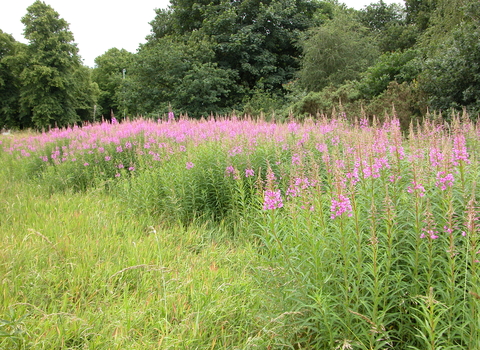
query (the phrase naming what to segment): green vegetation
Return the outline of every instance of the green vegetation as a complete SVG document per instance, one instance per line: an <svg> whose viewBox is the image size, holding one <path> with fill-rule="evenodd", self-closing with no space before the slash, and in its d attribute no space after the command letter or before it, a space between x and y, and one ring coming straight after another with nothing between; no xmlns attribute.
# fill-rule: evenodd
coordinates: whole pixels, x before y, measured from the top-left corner
<svg viewBox="0 0 480 350"><path fill-rule="evenodd" d="M95 60L95 69L82 66L68 23L51 7L40 1L33 2L23 20L28 45L21 44L8 34L0 32L0 127L18 129L59 127L110 118L160 117L171 111L195 118L219 115L246 114L255 116L268 115L283 121L292 114L300 118L319 115L335 115L334 108L352 116L367 116L370 120L390 112L393 104L403 127L408 128L410 121L416 122L428 110L450 115L452 110L459 112L464 108L474 117L480 110L478 99L479 72L478 41L480 9L476 0L405 0L405 4L387 4L382 0L372 3L360 10L351 9L334 0L201 1L185 0L172 0L168 9L158 9L151 23L151 33L135 54L112 47Z"/></svg>
<svg viewBox="0 0 480 350"><path fill-rule="evenodd" d="M478 210L479 126L466 115L452 115L448 123L437 115L403 135L397 118L371 123L366 119L348 121L342 112L336 118L275 123L262 120L222 118L204 120L178 119L171 112L167 119L105 122L47 132L0 136L0 225L2 253L0 260L0 349L250 349L254 347L269 349L402 349L476 348L480 341L479 220Z"/></svg>
<svg viewBox="0 0 480 350"><path fill-rule="evenodd" d="M419 349L477 349L480 342L479 217L479 125L474 120L479 111L479 8L477 0L405 0L405 7L376 2L357 12L333 1L209 1L173 0L169 9L158 10L147 42L135 54L113 48L96 58L96 68L83 67L67 22L47 4L36 0L23 19L27 46L0 30L0 128L13 128L12 135L0 135L0 277L0 349Z"/></svg>

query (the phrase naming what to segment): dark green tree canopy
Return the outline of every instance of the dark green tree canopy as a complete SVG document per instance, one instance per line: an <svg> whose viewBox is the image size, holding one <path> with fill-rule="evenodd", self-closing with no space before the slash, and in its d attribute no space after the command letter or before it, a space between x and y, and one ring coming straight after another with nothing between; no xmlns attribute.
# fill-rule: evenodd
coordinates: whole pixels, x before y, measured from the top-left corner
<svg viewBox="0 0 480 350"><path fill-rule="evenodd" d="M16 74L15 61L14 57L21 48L23 44L16 42L12 36L0 30L0 129L4 127L10 128L17 127L19 123L16 117L19 111L19 98L20 94L18 78Z"/></svg>
<svg viewBox="0 0 480 350"><path fill-rule="evenodd" d="M402 24L405 19L406 14L403 8L397 4L392 4L388 5L382 0L376 3L372 3L359 12L361 22L367 27L375 31L380 31L385 30L388 26Z"/></svg>
<svg viewBox="0 0 480 350"><path fill-rule="evenodd" d="M143 45L137 54L135 61L126 80L126 94L125 98L128 102L128 112L142 115L155 114L160 115L167 112L173 107L177 112L186 113L193 117L207 116L211 113L230 113L238 88L235 83L236 73L229 69L220 68L213 60L214 53L211 47L211 43L201 38L197 40L192 37L190 41L186 42L175 37L164 37L153 42Z"/></svg>
<svg viewBox="0 0 480 350"><path fill-rule="evenodd" d="M109 117L113 111L114 116L124 108L124 78L129 74L135 58L134 54L124 49L111 48L102 55L95 58L95 68L93 69L92 76L93 81L98 84L100 91L98 102L98 106L96 111L98 115Z"/></svg>
<svg viewBox="0 0 480 350"><path fill-rule="evenodd" d="M337 15L334 19L319 27L314 28L310 31L308 36L303 42L303 49L304 55L302 68L299 73L301 84L307 91L319 91L329 85L339 85L348 80L355 80L360 77L360 73L366 70L374 61L379 56L379 51L374 39L369 33L368 30L357 21L354 16L347 14L343 15Z"/></svg>
<svg viewBox="0 0 480 350"><path fill-rule="evenodd" d="M212 63L217 63L219 68L235 70L238 74L238 84L249 90L254 88L260 80L266 89L280 90L283 83L292 79L299 66L299 58L302 50L296 45L301 33L316 24L320 24L318 13L331 13L332 9L330 3L302 0L274 0L208 1L172 0L170 10L157 10L157 16L152 23L152 35L149 41L153 42L166 35L183 36L188 36L195 32L206 37L212 44L212 48L215 54Z"/></svg>
<svg viewBox="0 0 480 350"><path fill-rule="evenodd" d="M24 34L29 42L24 56L18 59L23 61L24 65L20 74L21 88L20 104L21 108L21 116L30 120L30 124L38 128L46 127L55 125L60 126L77 123L82 119L78 114L88 115L84 110L93 108L94 95L85 91L97 91L90 81L90 72L82 68L78 50L68 24L53 8L41 1L35 1L27 10L27 14L22 18L22 22L25 26Z"/></svg>

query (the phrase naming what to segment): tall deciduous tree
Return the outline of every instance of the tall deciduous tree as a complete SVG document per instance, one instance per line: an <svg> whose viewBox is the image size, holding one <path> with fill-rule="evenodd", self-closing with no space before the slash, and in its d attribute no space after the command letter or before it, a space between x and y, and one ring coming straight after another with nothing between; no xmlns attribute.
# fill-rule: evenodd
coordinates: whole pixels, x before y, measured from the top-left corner
<svg viewBox="0 0 480 350"><path fill-rule="evenodd" d="M15 62L14 58L17 52L20 48L22 44L16 42L12 36L0 30L0 129L3 127L10 128L19 126L19 121L16 119L19 111L19 101L20 93L18 77L16 75L14 66Z"/></svg>
<svg viewBox="0 0 480 350"><path fill-rule="evenodd" d="M124 93L124 78L130 74L135 55L124 49L111 48L102 55L97 57L95 60L96 67L94 68L92 77L93 81L97 83L100 90L100 95L98 101L97 114L101 115L108 116L112 113L116 115L125 108Z"/></svg>
<svg viewBox="0 0 480 350"><path fill-rule="evenodd" d="M25 26L24 35L29 42L24 59L24 67L20 75L22 88L20 101L22 114L29 117L34 127L63 126L79 122L81 118L79 114L89 115L88 109L93 110L93 98L91 94L95 89L90 80L89 72L81 69L81 64L74 38L68 24L53 8L41 1L37 1L27 8L27 15L21 19Z"/></svg>
<svg viewBox="0 0 480 350"><path fill-rule="evenodd" d="M414 46L419 35L419 31L417 27L407 22L407 13L405 8L399 4L387 4L382 0L376 3L372 3L359 11L359 17L361 22L372 31L377 41L382 52L388 52L404 50Z"/></svg>
<svg viewBox="0 0 480 350"><path fill-rule="evenodd" d="M137 55L129 77L126 81L126 94L125 99L128 105L128 113L133 114L147 114L156 113L161 114L169 111L170 106L180 113L187 113L193 117L206 116L212 113L223 113L231 111L232 96L237 88L235 84L235 74L232 70L220 68L212 60L214 54L210 47L210 43L202 40L193 40L189 42L184 42L171 37L164 37L141 47Z"/></svg>
<svg viewBox="0 0 480 350"><path fill-rule="evenodd" d="M408 22L416 25L420 31L424 31L429 27L430 23L430 19L435 10L438 0L405 0L406 9L407 13L407 20Z"/></svg>
<svg viewBox="0 0 480 350"><path fill-rule="evenodd" d="M301 55L301 49L296 45L301 33L313 25L321 22L323 13L328 15L332 10L330 3L304 0L240 0L236 1L206 0L172 0L170 10L157 10L157 16L151 24L153 34L149 41L157 40L166 35L188 36L192 33L203 35L212 42L212 48L215 54L212 63L218 64L219 68L234 70L238 75L237 83L247 91L256 88L259 81L266 90L281 90L283 84L291 80L299 66L298 59Z"/></svg>
<svg viewBox="0 0 480 350"><path fill-rule="evenodd" d="M309 91L319 91L329 85L339 85L348 80L354 80L359 78L361 72L365 71L374 61L379 56L379 50L365 28L351 16L346 14L339 14L332 20L320 27L313 28L306 40L303 41L304 56L302 67L299 74L301 84Z"/></svg>

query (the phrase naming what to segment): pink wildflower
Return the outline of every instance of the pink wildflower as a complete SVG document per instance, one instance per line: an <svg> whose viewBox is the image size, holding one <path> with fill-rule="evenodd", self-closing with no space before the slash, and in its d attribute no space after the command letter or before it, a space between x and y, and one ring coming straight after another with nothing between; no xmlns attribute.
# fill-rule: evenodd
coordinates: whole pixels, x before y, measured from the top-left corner
<svg viewBox="0 0 480 350"><path fill-rule="evenodd" d="M254 175L254 170L250 168L251 169L246 169L245 172L245 177L253 177Z"/></svg>
<svg viewBox="0 0 480 350"><path fill-rule="evenodd" d="M300 165L301 163L301 156L298 154L293 154L292 157L292 165Z"/></svg>
<svg viewBox="0 0 480 350"><path fill-rule="evenodd" d="M281 196L281 192L280 190L274 191L268 190L264 192L264 199L263 210L272 210L277 209L283 207L283 201Z"/></svg>
<svg viewBox="0 0 480 350"><path fill-rule="evenodd" d="M340 194L336 200L332 198L331 205L331 219L335 219L336 217L340 217L343 213L347 213L347 216L351 217L353 215L353 211L349 198L345 196L341 195Z"/></svg>
<svg viewBox="0 0 480 350"><path fill-rule="evenodd" d="M437 171L436 182L436 186L440 188L443 191L447 189L447 187L451 187L453 186L454 178L453 174L449 173L450 174L446 174L446 172L442 171L438 172Z"/></svg>
<svg viewBox="0 0 480 350"><path fill-rule="evenodd" d="M465 136L461 134L457 134L454 139L453 156L453 161L454 165L458 165L461 164L457 161L462 161L468 164L470 163L469 159L469 155L466 147L466 143Z"/></svg>
<svg viewBox="0 0 480 350"><path fill-rule="evenodd" d="M194 163L191 162L187 162L186 165L186 169L190 169L194 167Z"/></svg>
<svg viewBox="0 0 480 350"><path fill-rule="evenodd" d="M227 175L227 176L235 173L235 168L231 165L227 167L225 171Z"/></svg>
<svg viewBox="0 0 480 350"><path fill-rule="evenodd" d="M441 165L441 161L443 161L444 157L443 153L438 149L436 148L432 148L429 154L431 166L434 167Z"/></svg>
<svg viewBox="0 0 480 350"><path fill-rule="evenodd" d="M425 194L425 189L423 185L415 182L416 181L412 181L412 185L414 186L409 186L407 190L408 193L416 193L417 190L419 195L421 197L423 197Z"/></svg>
<svg viewBox="0 0 480 350"><path fill-rule="evenodd" d="M319 144L315 144L317 145L315 146L318 151L322 153L327 152L328 152L328 146L324 143L317 143Z"/></svg>
<svg viewBox="0 0 480 350"><path fill-rule="evenodd" d="M299 192L298 188L294 187L295 186L291 186L287 189L286 194L289 197L295 197L299 196Z"/></svg>
<svg viewBox="0 0 480 350"><path fill-rule="evenodd" d="M422 230L426 233L421 232L423 233L420 236L421 239L428 237L433 240L439 238L438 233L438 231L430 229L424 229Z"/></svg>

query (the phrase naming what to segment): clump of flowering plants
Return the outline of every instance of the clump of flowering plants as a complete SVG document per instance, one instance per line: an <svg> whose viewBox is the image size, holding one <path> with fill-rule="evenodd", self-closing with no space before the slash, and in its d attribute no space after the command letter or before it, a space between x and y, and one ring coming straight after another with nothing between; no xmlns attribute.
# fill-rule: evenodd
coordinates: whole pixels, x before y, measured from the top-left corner
<svg viewBox="0 0 480 350"><path fill-rule="evenodd" d="M285 300L296 300L297 327L291 338L305 347L332 349L347 344L352 348L375 349L476 348L480 341L480 286L478 272L480 246L478 240L478 191L480 127L466 118L454 117L450 123L426 120L422 125L403 135L397 119L350 121L341 115L332 118L311 119L301 122L276 123L235 117L199 120L173 119L158 121L140 119L121 123L102 123L64 129L54 129L46 133L2 141L2 155L22 164L37 181L49 181L53 190L71 187L82 190L105 184L134 208L188 223L197 218L231 225L237 234L256 236L269 253L259 248L260 254L269 259L273 270L280 269L278 288L284 288Z"/></svg>

